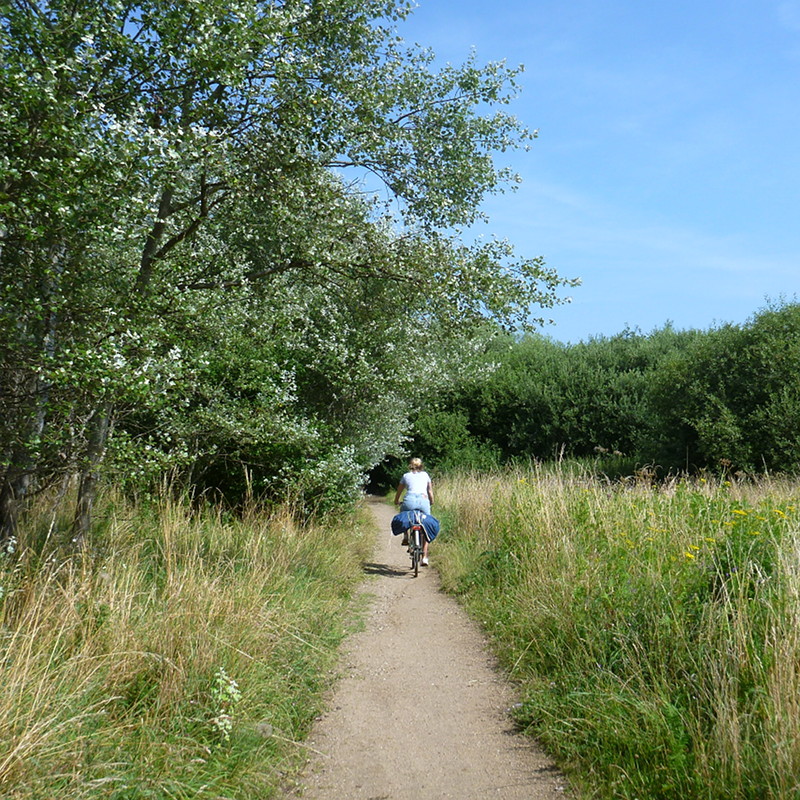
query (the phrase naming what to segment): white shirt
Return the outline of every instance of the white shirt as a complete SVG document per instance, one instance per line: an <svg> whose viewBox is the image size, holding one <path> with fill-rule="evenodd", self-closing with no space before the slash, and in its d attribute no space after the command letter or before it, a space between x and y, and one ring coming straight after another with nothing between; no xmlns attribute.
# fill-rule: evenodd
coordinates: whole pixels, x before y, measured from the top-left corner
<svg viewBox="0 0 800 800"><path fill-rule="evenodd" d="M403 475L401 482L407 489L408 493L421 494L427 496L427 488L430 481L430 477L427 472L423 471L417 472L408 472Z"/></svg>

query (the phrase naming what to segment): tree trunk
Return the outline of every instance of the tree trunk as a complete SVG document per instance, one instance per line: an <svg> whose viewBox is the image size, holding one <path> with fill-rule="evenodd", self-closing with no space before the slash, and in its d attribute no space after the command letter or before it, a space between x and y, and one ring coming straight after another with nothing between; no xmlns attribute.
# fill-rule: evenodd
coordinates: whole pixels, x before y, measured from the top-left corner
<svg viewBox="0 0 800 800"><path fill-rule="evenodd" d="M84 545L91 526L93 505L96 498L99 475L99 468L103 459L110 429L112 410L112 403L107 401L99 408L95 412L91 421L84 469L81 472L74 520L72 530L73 543L79 548Z"/></svg>
<svg viewBox="0 0 800 800"><path fill-rule="evenodd" d="M15 474L9 475L10 469L4 477L0 491L0 543L4 544L16 536L20 510L30 485L30 475L14 469Z"/></svg>
<svg viewBox="0 0 800 800"><path fill-rule="evenodd" d="M0 454L7 466L0 483L0 542L16 536L21 512L31 488L38 489L46 482L53 465L42 464L39 443L47 421L47 406L51 387L41 377L42 362L54 357L58 317L52 308L39 321L32 324L21 322L17 325L16 358L11 354L1 362L3 382L0 386L0 412L8 416L0 427L0 438L6 450ZM49 302L58 294L65 252L62 244L49 247L48 256L52 269L41 281L39 286L40 296ZM27 340L33 340L38 344L26 352Z"/></svg>
<svg viewBox="0 0 800 800"><path fill-rule="evenodd" d="M39 381L37 375L30 375L12 390L11 397L19 403L14 422L16 428L15 437L16 441L11 441L7 451L8 459L7 466L0 485L0 541L5 541L16 535L21 511L31 487L36 470L35 455L35 443L41 435L44 427L45 419Z"/></svg>

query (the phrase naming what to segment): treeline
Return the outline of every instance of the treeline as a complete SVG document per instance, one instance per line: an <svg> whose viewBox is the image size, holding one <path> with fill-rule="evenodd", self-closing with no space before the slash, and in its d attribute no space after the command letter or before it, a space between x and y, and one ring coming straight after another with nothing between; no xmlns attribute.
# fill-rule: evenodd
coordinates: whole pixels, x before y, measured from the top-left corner
<svg viewBox="0 0 800 800"><path fill-rule="evenodd" d="M67 497L77 484L73 534L79 541L89 529L96 488L104 479L139 488L167 474L196 493L209 492L233 501L245 494L284 499L291 493L304 509L352 498L368 468L403 447L409 417L423 399L457 377L489 319L510 326L529 316L531 305L552 305L560 279L537 259L518 259L504 242L465 243L458 230L476 221L482 197L514 182L514 176L494 166L493 153L521 145L533 136L501 108L515 94L517 71L499 64L434 67L431 52L404 42L396 32L411 5L393 0L269 0L141 2L35 0L4 5L0 22L0 399L0 534L12 536L29 500L50 487Z"/></svg>
<svg viewBox="0 0 800 800"><path fill-rule="evenodd" d="M676 330L669 325L647 334L629 330L615 336L595 338L570 346L539 335L495 341L483 355L484 364L495 368L438 397L438 402L416 420L415 449L441 468L461 466L488 467L515 460L545 460L566 456L599 458L603 469L618 474L644 468L661 471L763 472L800 470L800 304L784 302L772 305L755 314L745 325L726 324L706 331Z"/></svg>

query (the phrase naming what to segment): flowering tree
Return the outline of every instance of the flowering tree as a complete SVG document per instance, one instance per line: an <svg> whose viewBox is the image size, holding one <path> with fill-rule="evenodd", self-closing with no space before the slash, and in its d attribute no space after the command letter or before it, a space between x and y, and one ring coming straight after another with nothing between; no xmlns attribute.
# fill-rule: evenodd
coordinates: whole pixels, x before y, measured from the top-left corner
<svg viewBox="0 0 800 800"><path fill-rule="evenodd" d="M4 3L0 27L3 61L0 79L0 215L2 386L0 393L0 525L10 534L26 496L62 476L81 476L74 532L85 534L100 468L111 444L115 464L123 457L140 473L173 459L210 464L230 443L256 435L265 481L301 477L336 451L341 469L356 474L401 440L407 407L430 379L441 379L435 358L493 317L506 326L527 319L532 304L551 305L560 280L538 260L516 260L505 243L463 245L458 230L476 219L481 198L514 178L493 165L494 153L524 143L529 134L504 112L481 113L509 101L517 73L501 64L449 66L435 73L430 53L406 46L394 30L410 9L391 0L76 0L17 0ZM379 180L389 202L368 201L346 171ZM254 365L260 380L220 373L227 362ZM423 329L430 338L421 350L414 342Z"/></svg>

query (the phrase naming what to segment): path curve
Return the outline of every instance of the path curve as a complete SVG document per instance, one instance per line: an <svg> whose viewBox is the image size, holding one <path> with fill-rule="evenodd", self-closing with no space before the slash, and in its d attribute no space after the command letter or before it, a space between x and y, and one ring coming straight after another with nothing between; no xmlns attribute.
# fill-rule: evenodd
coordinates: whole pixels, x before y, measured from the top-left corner
<svg viewBox="0 0 800 800"><path fill-rule="evenodd" d="M363 585L371 600L364 630L351 636L345 644L340 669L342 676L335 687L328 712L317 721L308 743L312 756L303 776L289 796L315 800L412 800L497 798L504 800L551 800L565 797L565 782L552 761L529 739L516 732L507 711L514 701L513 690L497 671L480 632L454 600L440 591L438 577L432 569L423 568L416 580L410 572L408 555L389 531L393 508L375 497L368 501L380 533L373 561L364 567L374 578ZM415 678L409 666L415 663L422 667ZM431 548L431 561L435 563L435 543Z"/></svg>

